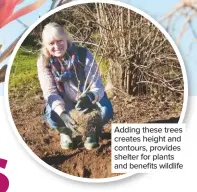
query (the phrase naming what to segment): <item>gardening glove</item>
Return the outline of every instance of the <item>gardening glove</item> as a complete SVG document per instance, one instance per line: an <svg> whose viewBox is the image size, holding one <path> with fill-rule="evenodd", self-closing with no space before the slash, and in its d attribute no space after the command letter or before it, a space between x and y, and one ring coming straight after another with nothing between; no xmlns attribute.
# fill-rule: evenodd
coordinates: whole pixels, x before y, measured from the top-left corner
<svg viewBox="0 0 197 192"><path fill-rule="evenodd" d="M70 116L70 115L65 112L62 112L61 116L60 114L60 117L63 121L66 127L72 131L73 133L78 134L78 131L76 129L76 123Z"/></svg>
<svg viewBox="0 0 197 192"><path fill-rule="evenodd" d="M85 111L93 108L94 106L94 104L92 103L95 99L95 97L93 93L91 92L87 92L85 95L80 98L79 99L75 107L76 110L81 111Z"/></svg>

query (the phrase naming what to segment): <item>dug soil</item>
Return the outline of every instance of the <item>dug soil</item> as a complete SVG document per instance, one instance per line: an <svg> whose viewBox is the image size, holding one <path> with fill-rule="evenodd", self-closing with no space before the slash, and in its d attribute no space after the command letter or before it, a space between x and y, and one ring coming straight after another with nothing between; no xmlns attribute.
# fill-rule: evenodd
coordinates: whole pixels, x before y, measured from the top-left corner
<svg viewBox="0 0 197 192"><path fill-rule="evenodd" d="M54 129L50 129L48 125L43 121L42 114L42 106L43 102L41 91L35 96L26 98L22 95L16 97L15 95L10 96L10 106L13 119L18 130L24 141L34 153L46 163L55 168L65 173L79 177L92 178L101 178L114 177L119 175L111 172L111 135L110 131L112 122L119 123L145 123L149 122L160 123L173 123L178 122L178 118L180 115L182 108L182 97L178 101L176 98L176 102L164 99L157 99L150 97L127 97L126 95L119 93L118 95L114 93L110 95L110 99L113 105L114 113L114 119L104 127L100 139L100 144L96 149L90 150L86 150L83 145L83 142L80 142L80 138L75 138L75 145L73 150L61 150L59 143L59 133Z"/></svg>

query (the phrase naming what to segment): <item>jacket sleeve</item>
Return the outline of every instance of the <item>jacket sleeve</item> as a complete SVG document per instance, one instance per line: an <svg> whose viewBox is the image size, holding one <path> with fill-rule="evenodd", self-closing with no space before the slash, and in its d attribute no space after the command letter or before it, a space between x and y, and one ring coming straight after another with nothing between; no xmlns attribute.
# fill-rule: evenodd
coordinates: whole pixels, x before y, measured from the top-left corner
<svg viewBox="0 0 197 192"><path fill-rule="evenodd" d="M87 81L89 85L91 82L90 90L95 96L95 102L97 102L101 100L101 99L104 95L104 86L102 82L101 76L100 75L98 66L96 62L94 59L93 55L87 50L86 58L85 69L84 68L86 79L88 76L88 80Z"/></svg>
<svg viewBox="0 0 197 192"><path fill-rule="evenodd" d="M65 111L65 105L64 101L58 93L58 91L57 89L50 69L46 67L44 67L43 62L43 58L40 56L37 62L37 64L38 76L41 88L43 92L44 99L45 99L52 109L53 110L59 115L64 111Z"/></svg>

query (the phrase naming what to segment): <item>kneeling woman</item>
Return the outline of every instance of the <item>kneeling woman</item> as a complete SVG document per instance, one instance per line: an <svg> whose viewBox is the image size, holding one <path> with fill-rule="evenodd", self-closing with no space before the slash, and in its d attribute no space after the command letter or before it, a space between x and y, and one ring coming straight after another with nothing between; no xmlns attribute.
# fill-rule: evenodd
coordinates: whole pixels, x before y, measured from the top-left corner
<svg viewBox="0 0 197 192"><path fill-rule="evenodd" d="M87 49L77 46L69 40L67 35L62 27L56 23L49 23L44 28L42 34L42 47L40 56L37 63L38 75L41 87L46 103L46 107L44 112L44 116L51 128L56 128L60 133L60 144L63 149L68 149L72 148L73 144L71 135L73 130L76 128L76 122L69 116L69 111L75 108L78 110L84 111L95 106L95 103L99 108L101 113L102 125L108 122L113 116L113 111L112 106L104 91L104 87L95 62L92 54ZM95 134L88 135L83 145L89 150L98 146L98 139ZM90 85L88 92L78 99L78 91L84 90L86 79L88 84Z"/></svg>

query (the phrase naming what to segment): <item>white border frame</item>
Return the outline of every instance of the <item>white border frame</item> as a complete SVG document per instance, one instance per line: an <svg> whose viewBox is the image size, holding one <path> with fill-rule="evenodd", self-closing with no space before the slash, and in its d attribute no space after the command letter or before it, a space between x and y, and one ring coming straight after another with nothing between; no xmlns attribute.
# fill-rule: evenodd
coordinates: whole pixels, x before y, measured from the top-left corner
<svg viewBox="0 0 197 192"><path fill-rule="evenodd" d="M63 177L74 180L83 182L96 183L101 183L115 181L123 179L136 174L137 173L129 173L122 175L114 177L97 179L87 178L83 178L67 174L54 168L43 161L31 150L23 140L16 127L14 123L10 109L9 103L8 90L9 78L12 64L14 60L16 54L21 45L24 40L35 27L45 19L55 13L63 9L76 5L90 3L105 3L112 4L124 7L129 9L141 15L147 19L155 25L164 35L168 40L173 48L178 58L182 71L184 83L184 98L182 110L178 124L179 123L183 123L183 120L185 115L188 99L188 83L185 66L181 55L175 43L171 37L161 25L154 19L150 16L144 12L136 8L131 5L121 2L113 0L75 0L75 1L68 3L54 9L47 13L36 21L35 23L31 25L23 35L15 47L15 48L10 58L6 74L5 80L4 95L5 99L6 111L8 115L8 119L14 129L14 132L23 146L30 155L43 166L53 172Z"/></svg>

